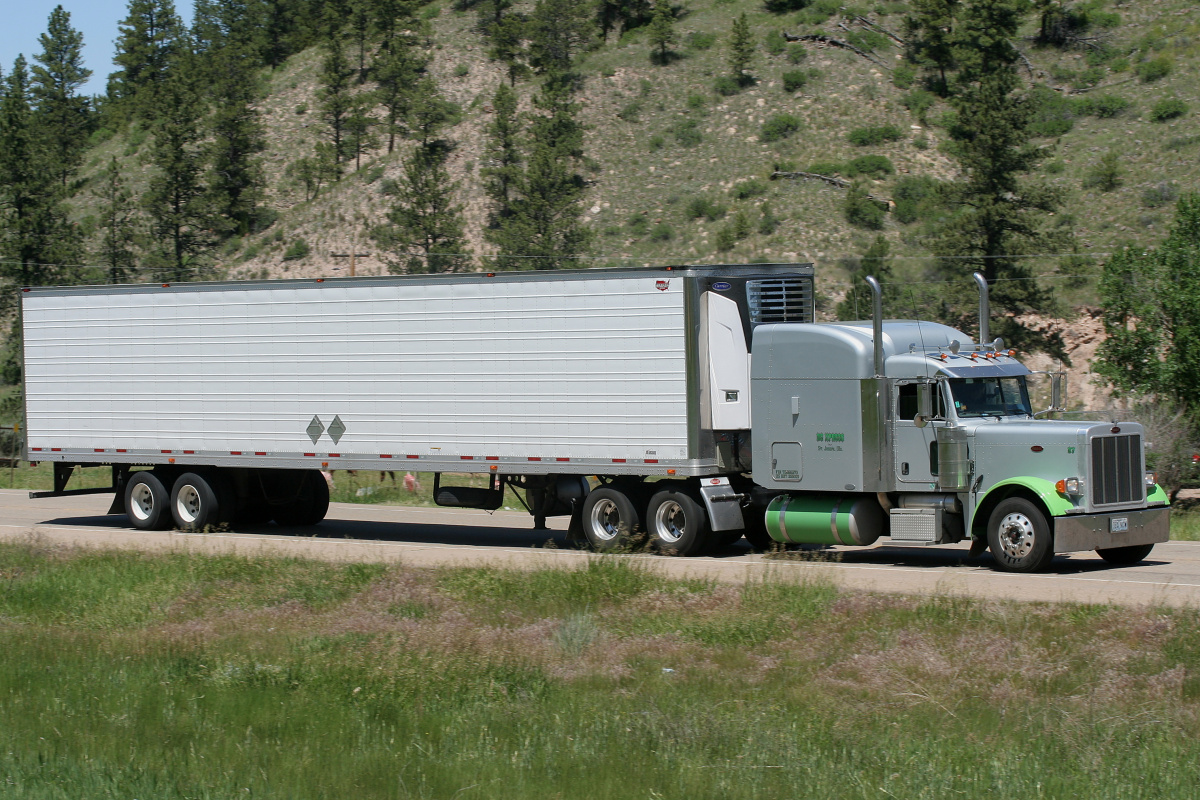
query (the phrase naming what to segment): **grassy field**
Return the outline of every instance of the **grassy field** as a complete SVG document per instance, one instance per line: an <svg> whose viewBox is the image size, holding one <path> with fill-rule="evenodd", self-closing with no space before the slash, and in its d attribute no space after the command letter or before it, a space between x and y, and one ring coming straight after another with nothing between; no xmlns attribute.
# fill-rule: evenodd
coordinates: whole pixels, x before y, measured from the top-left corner
<svg viewBox="0 0 1200 800"><path fill-rule="evenodd" d="M35 542L0 547L0 771L6 796L29 798L571 798L988 797L1191 798L1200 782L1200 614L1196 610L1126 609L873 596L773 578L741 587L667 580L617 557L597 558L578 571L435 570L283 560L51 550Z"/></svg>

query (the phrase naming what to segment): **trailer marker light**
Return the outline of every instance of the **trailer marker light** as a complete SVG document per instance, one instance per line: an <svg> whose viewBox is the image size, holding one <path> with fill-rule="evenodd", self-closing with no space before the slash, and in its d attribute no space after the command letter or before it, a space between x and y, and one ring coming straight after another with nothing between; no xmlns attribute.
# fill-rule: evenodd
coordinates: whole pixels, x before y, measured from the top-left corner
<svg viewBox="0 0 1200 800"><path fill-rule="evenodd" d="M126 453L128 449L119 448L115 450L118 453Z"/></svg>
<svg viewBox="0 0 1200 800"><path fill-rule="evenodd" d="M393 457L391 454L380 454L379 458L384 458L389 459Z"/></svg>
<svg viewBox="0 0 1200 800"><path fill-rule="evenodd" d="M232 455L242 455L242 451L230 451L231 456Z"/></svg>
<svg viewBox="0 0 1200 800"><path fill-rule="evenodd" d="M94 452L98 453L102 453L105 452L104 448L94 448Z"/></svg>
<svg viewBox="0 0 1200 800"><path fill-rule="evenodd" d="M183 453L186 454L195 454L195 451L193 450L184 450Z"/></svg>
<svg viewBox="0 0 1200 800"><path fill-rule="evenodd" d="M160 286L163 288L169 288L170 286L170 284L168 283L164 283Z"/></svg>
<svg viewBox="0 0 1200 800"><path fill-rule="evenodd" d="M676 470L674 469L668 469L667 472L668 475L674 475L676 474Z"/></svg>
<svg viewBox="0 0 1200 800"><path fill-rule="evenodd" d="M612 459L612 463L627 463L627 459Z"/></svg>
<svg viewBox="0 0 1200 800"><path fill-rule="evenodd" d="M1043 451L1043 447L1039 445L1034 445L1030 448L1032 452L1038 453Z"/></svg>
<svg viewBox="0 0 1200 800"><path fill-rule="evenodd" d="M255 455L258 456L265 456L268 454L265 452L255 452Z"/></svg>
<svg viewBox="0 0 1200 800"><path fill-rule="evenodd" d="M417 459L420 457L417 455L411 455L411 454L406 456L406 458L411 459Z"/></svg>
<svg viewBox="0 0 1200 800"><path fill-rule="evenodd" d="M498 470L498 466L496 465L492 465L488 468L493 471L494 471Z"/></svg>
<svg viewBox="0 0 1200 800"><path fill-rule="evenodd" d="M569 462L569 458L562 457L558 457L554 460L557 462Z"/></svg>
<svg viewBox="0 0 1200 800"><path fill-rule="evenodd" d="M342 457L341 456L341 454L337 453L330 453L326 456L332 458Z"/></svg>
<svg viewBox="0 0 1200 800"><path fill-rule="evenodd" d="M36 447L34 448L30 448L34 451L40 452L43 449L40 447Z"/></svg>
<svg viewBox="0 0 1200 800"><path fill-rule="evenodd" d="M646 459L643 463L650 464L657 464L660 462L656 459Z"/></svg>
<svg viewBox="0 0 1200 800"><path fill-rule="evenodd" d="M56 448L52 447L51 450L53 452L61 452L62 448Z"/></svg>
<svg viewBox="0 0 1200 800"><path fill-rule="evenodd" d="M494 272L490 272L486 274L486 277L495 277L495 273Z"/></svg>
<svg viewBox="0 0 1200 800"><path fill-rule="evenodd" d="M320 278L316 279L316 282L321 283L319 282L323 282L326 280L323 278Z"/></svg>
<svg viewBox="0 0 1200 800"><path fill-rule="evenodd" d="M161 450L161 453L164 454L171 454L172 452L172 450Z"/></svg>
<svg viewBox="0 0 1200 800"><path fill-rule="evenodd" d="M475 458L472 456L460 456L460 460L472 460Z"/></svg>
<svg viewBox="0 0 1200 800"><path fill-rule="evenodd" d="M329 462L322 462L322 467L326 467L326 469L329 465Z"/></svg>
<svg viewBox="0 0 1200 800"><path fill-rule="evenodd" d="M31 291L30 290L29 288L23 288L22 291L27 293Z"/></svg>
<svg viewBox="0 0 1200 800"><path fill-rule="evenodd" d="M484 460L494 461L498 461L498 456L488 456L484 458L486 459Z"/></svg>
<svg viewBox="0 0 1200 800"><path fill-rule="evenodd" d="M527 461L536 462L540 462L542 459L539 457L528 457Z"/></svg>
<svg viewBox="0 0 1200 800"><path fill-rule="evenodd" d="M175 458L171 458L167 460L169 461L168 462L173 464L174 462L175 464Z"/></svg>
<svg viewBox="0 0 1200 800"><path fill-rule="evenodd" d="M308 457L315 457L315 453L303 453L303 456Z"/></svg>

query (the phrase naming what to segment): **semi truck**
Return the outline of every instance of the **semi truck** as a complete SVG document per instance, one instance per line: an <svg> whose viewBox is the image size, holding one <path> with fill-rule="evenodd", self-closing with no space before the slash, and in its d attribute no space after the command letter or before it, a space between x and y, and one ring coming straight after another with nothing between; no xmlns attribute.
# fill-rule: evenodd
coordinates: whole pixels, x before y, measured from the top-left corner
<svg viewBox="0 0 1200 800"><path fill-rule="evenodd" d="M401 470L434 473L434 502L446 506L497 510L510 486L537 518L569 513L572 527L596 550L617 550L640 538L665 555L697 555L746 537L754 547L897 544L922 546L969 542L974 556L989 548L996 568L1013 572L1042 570L1056 554L1094 550L1112 564L1135 564L1169 536L1167 497L1146 467L1144 429L1133 421L1051 419L1030 404L1029 370L1001 340L988 341L987 283L980 277L979 341L943 323L882 319L880 284L870 277L874 315L865 322L816 322L812 264L756 264L103 286L22 289L27 460L53 463L54 489L36 496L107 490L135 528L201 530L244 522L313 525L324 519L330 498L322 470ZM110 466L113 485L102 490L67 488L75 468ZM1062 408L1061 382L1053 375L1051 409Z"/></svg>

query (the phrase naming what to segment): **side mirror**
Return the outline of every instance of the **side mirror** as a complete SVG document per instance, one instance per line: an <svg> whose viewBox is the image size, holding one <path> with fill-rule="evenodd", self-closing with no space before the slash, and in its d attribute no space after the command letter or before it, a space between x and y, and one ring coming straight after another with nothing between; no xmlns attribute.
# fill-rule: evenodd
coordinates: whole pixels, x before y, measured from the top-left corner
<svg viewBox="0 0 1200 800"><path fill-rule="evenodd" d="M1064 373L1059 372L1051 374L1051 406L1053 411L1061 411L1065 410L1065 387L1063 381Z"/></svg>
<svg viewBox="0 0 1200 800"><path fill-rule="evenodd" d="M925 382L917 383L917 413L914 419L914 423L918 428L922 428L926 426L933 415L933 405L932 388L934 384Z"/></svg>

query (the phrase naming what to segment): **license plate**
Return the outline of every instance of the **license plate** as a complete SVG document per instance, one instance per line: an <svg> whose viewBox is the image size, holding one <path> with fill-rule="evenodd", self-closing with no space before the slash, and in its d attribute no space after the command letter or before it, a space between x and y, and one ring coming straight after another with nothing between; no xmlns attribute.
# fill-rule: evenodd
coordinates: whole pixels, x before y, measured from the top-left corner
<svg viewBox="0 0 1200 800"><path fill-rule="evenodd" d="M1110 532L1124 532L1128 531L1128 518L1110 518Z"/></svg>

